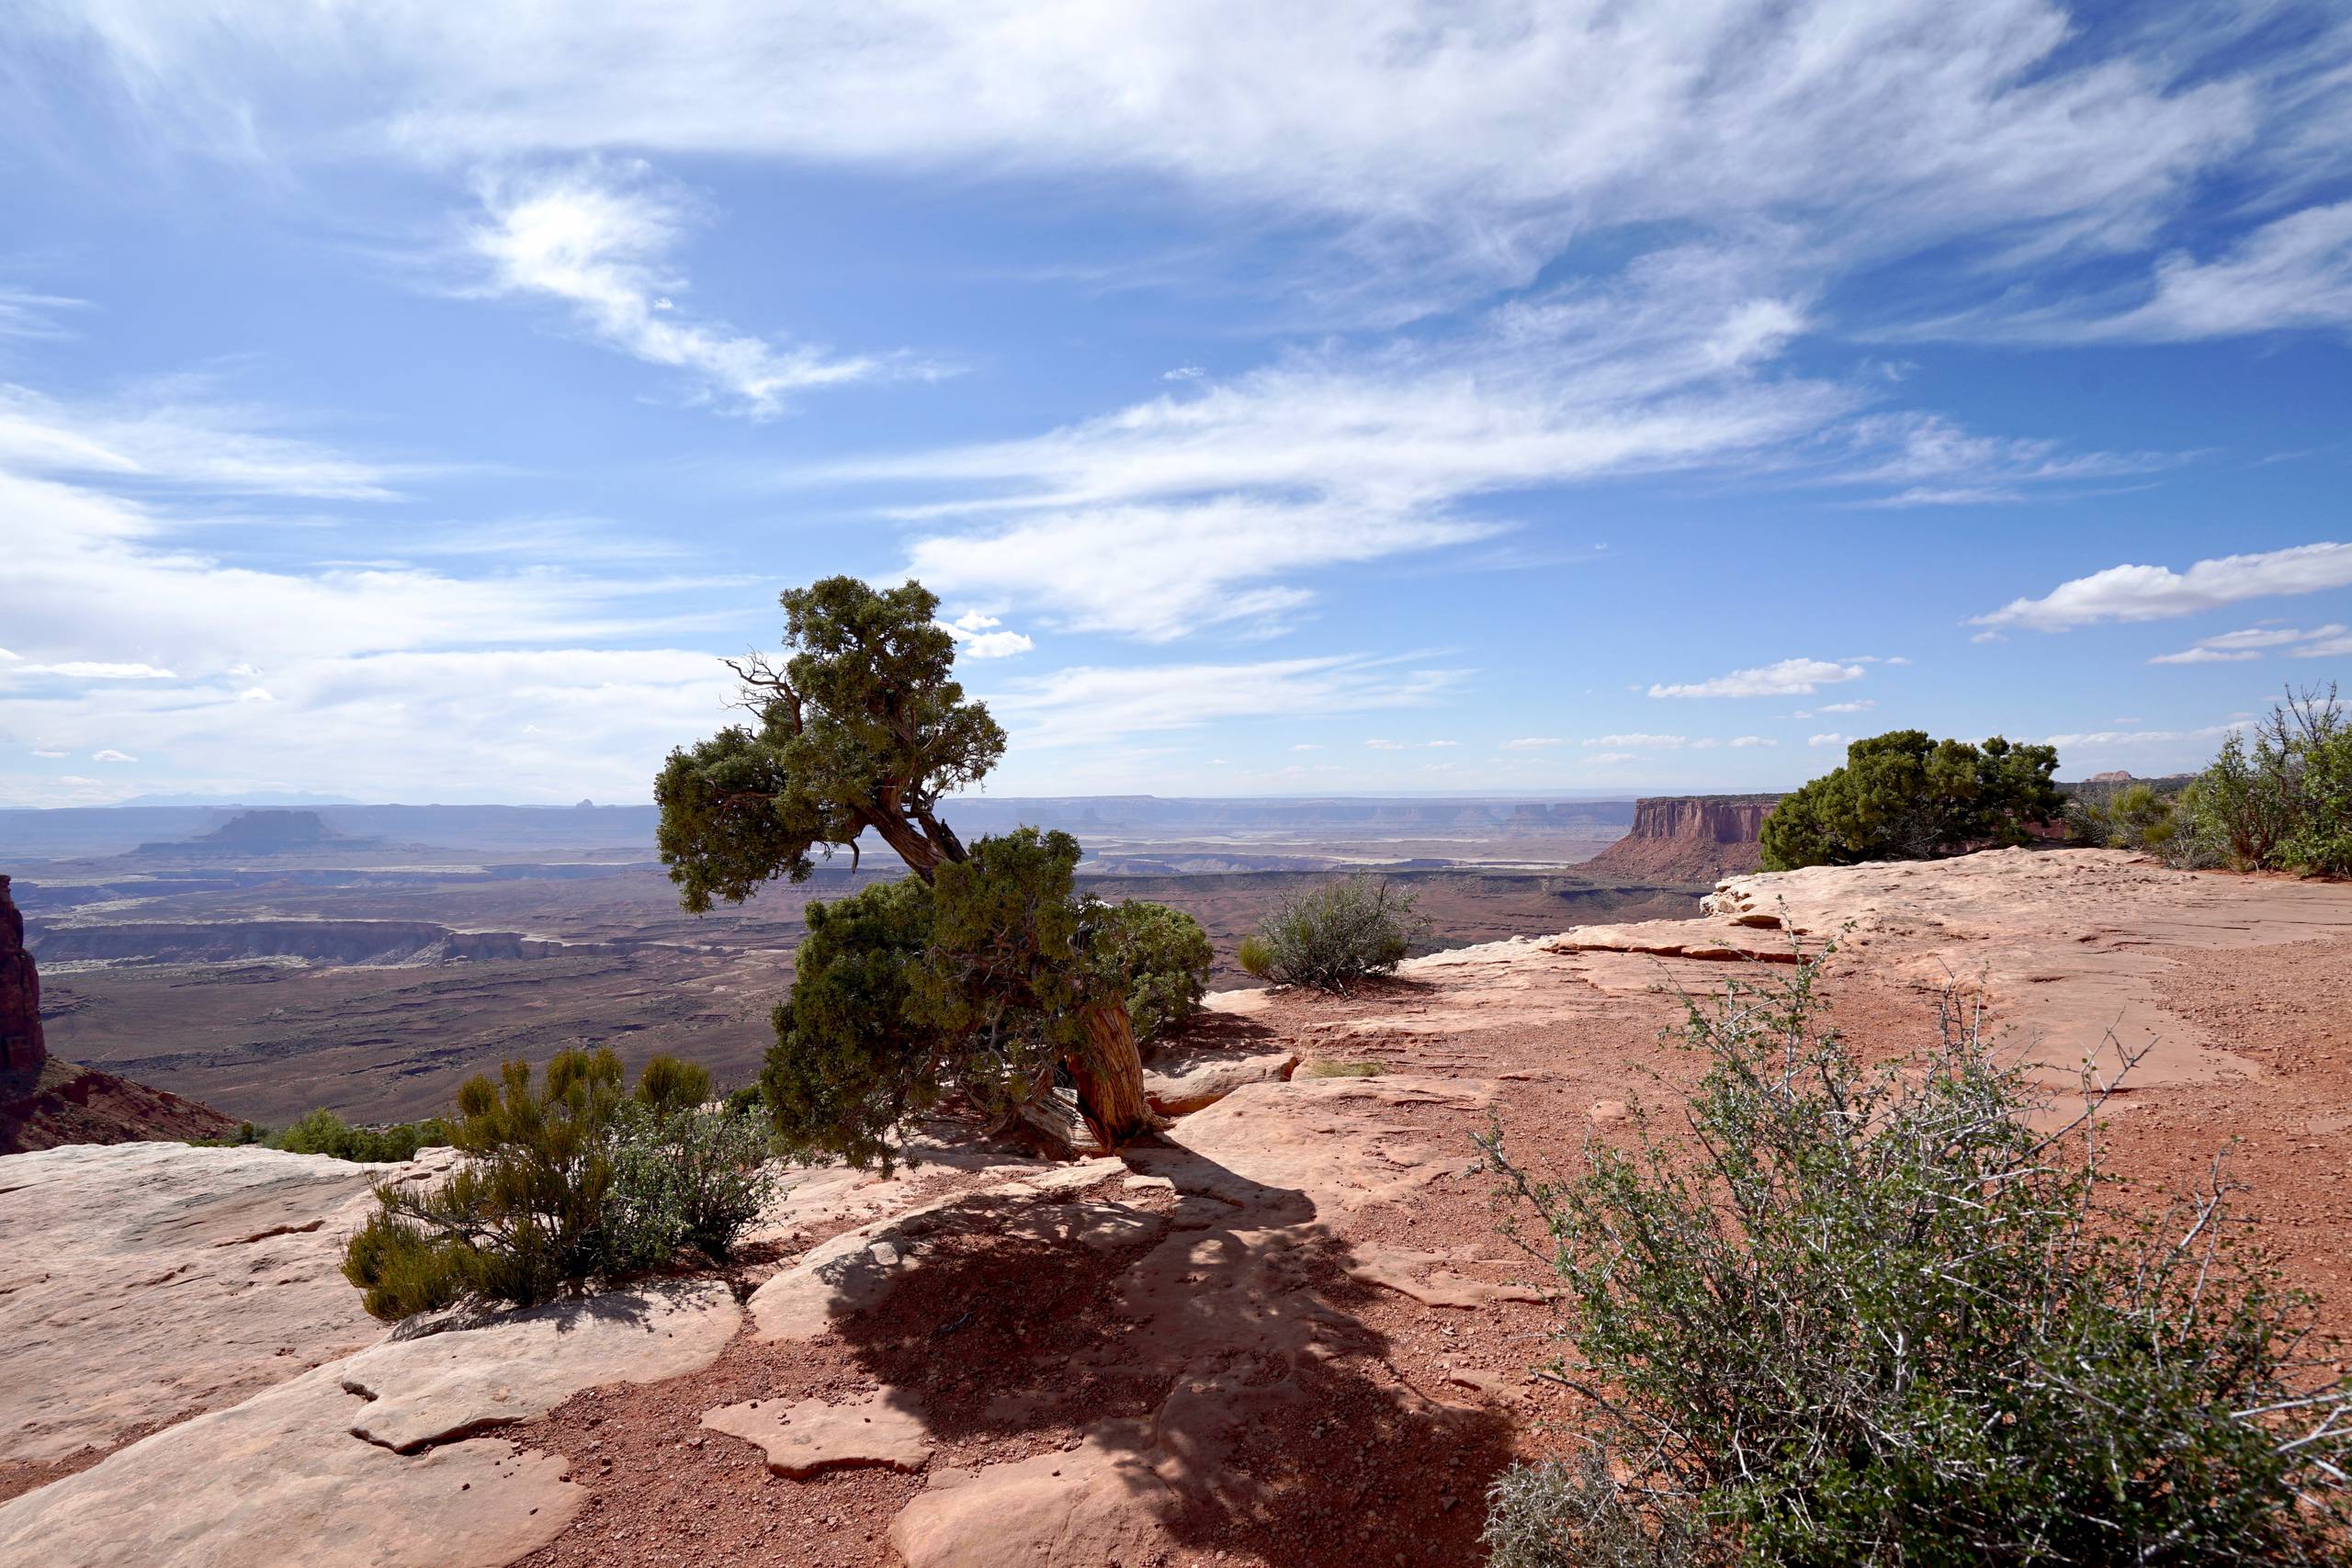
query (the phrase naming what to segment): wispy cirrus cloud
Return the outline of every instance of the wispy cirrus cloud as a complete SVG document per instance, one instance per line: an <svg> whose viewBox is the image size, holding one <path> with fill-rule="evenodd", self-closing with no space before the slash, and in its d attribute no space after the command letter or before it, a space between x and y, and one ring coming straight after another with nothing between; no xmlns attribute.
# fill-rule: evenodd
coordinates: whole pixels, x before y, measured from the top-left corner
<svg viewBox="0 0 2352 1568"><path fill-rule="evenodd" d="M368 461L271 427L283 422L269 412L220 398L218 383L203 377L172 377L140 382L111 400L66 401L20 385L0 384L0 465L21 474L80 476L119 486L181 488L345 501L390 500L397 483L432 469Z"/></svg>
<svg viewBox="0 0 2352 1568"><path fill-rule="evenodd" d="M1861 678L1865 671L1860 663L1838 663L1798 657L1769 665L1734 671L1724 675L1695 682L1650 685L1647 695L1656 698L1759 697L1811 694L1823 685L1837 684Z"/></svg>
<svg viewBox="0 0 2352 1568"><path fill-rule="evenodd" d="M992 710L1007 719L1020 744L1042 748L1093 745L1109 737L1189 729L1221 720L1267 718L1283 720L1430 705L1459 686L1468 671L1419 665L1413 658L1339 655L1247 662L1072 667L1048 673L991 682L982 693Z"/></svg>
<svg viewBox="0 0 2352 1568"><path fill-rule="evenodd" d="M1996 630L2010 626L2053 632L2105 622L2133 622L2172 618L2265 597L2291 595L2352 586L2352 544L2324 541L2303 546L2199 560L2183 571L2154 565L2123 564L2064 582L2040 598L2021 598L1965 623Z"/></svg>
<svg viewBox="0 0 2352 1568"><path fill-rule="evenodd" d="M649 363L684 371L704 397L729 411L764 419L779 413L797 392L920 368L888 356L835 355L818 348L737 332L721 322L698 321L674 302L689 287L673 258L688 220L683 196L654 182L642 165L592 163L573 168L484 176L479 191L484 216L465 232L466 248L488 268L481 288L488 293L548 299L566 305L576 326L592 340Z"/></svg>
<svg viewBox="0 0 2352 1568"><path fill-rule="evenodd" d="M2158 665L2188 665L2223 662L2242 662L2260 660L2268 650L2285 650L2296 657L2317 657L2342 650L2346 643L2346 626L2338 623L2306 630L2274 627L2249 628L2201 639L2188 649L2154 656L2147 662Z"/></svg>

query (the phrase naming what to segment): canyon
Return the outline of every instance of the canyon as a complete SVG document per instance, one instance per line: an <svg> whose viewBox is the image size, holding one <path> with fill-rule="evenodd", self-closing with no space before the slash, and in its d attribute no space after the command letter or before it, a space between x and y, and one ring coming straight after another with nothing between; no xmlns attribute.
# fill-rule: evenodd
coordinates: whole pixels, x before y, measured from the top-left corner
<svg viewBox="0 0 2352 1568"><path fill-rule="evenodd" d="M1691 998L1784 975L1793 954L1821 954L1832 1020L1871 1062L1901 1063L1934 1043L1942 1005L1967 1003L2062 1107L2084 1061L2139 1060L2101 1116L2118 1205L2157 1212L2224 1151L2258 1241L2321 1300L2317 1346L2342 1361L2352 1327L2352 886L2182 872L2121 851L2021 851L1727 879L1696 919L1589 922L1432 953L1352 997L1227 990L1155 1075L1170 1133L1119 1156L1047 1164L939 1123L921 1135L922 1161L888 1178L831 1168L790 1170L741 1269L405 1335L368 1323L334 1271L337 1244L375 1180L433 1180L436 1157L375 1168L265 1150L137 1145L18 1155L0 1165L0 1289L14 1304L0 1432L0 1560L5 1568L124 1562L398 1568L689 1562L937 1568L1006 1562L1313 1568L1471 1561L1486 1482L1513 1456L1558 1452L1564 1393L1533 1373L1556 1326L1540 1264L1505 1244L1469 1139L1498 1121L1522 1156L1568 1159L1589 1137L1620 1142L1642 1118L1668 1130L1703 1063L1658 1037Z"/></svg>

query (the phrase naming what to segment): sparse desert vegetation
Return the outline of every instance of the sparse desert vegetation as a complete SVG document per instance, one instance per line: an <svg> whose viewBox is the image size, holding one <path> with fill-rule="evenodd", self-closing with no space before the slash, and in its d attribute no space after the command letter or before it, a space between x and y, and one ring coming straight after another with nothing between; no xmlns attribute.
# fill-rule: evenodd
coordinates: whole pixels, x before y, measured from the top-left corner
<svg viewBox="0 0 2352 1568"><path fill-rule="evenodd" d="M701 1068L661 1056L648 1063L633 1092L624 1089L622 1065L609 1049L560 1053L538 1075L526 1062L508 1063L496 1080L481 1076L464 1086L449 1125L449 1145L468 1158L437 1186L387 1185L378 1190L379 1207L345 1247L344 1270L373 1316L391 1321L462 1303L529 1306L655 1267L683 1246L722 1262L774 1184L766 1136L751 1119L724 1105L708 1105L709 1077Z"/></svg>
<svg viewBox="0 0 2352 1568"><path fill-rule="evenodd" d="M1949 997L1940 1038L1918 1055L1870 1071L1825 1020L1818 956L1778 980L1741 980L1690 1010L1680 1036L1709 1064L1687 1110L1689 1138L1643 1121L1630 1147L1595 1140L1580 1150L1510 1151L1499 1130L1483 1142L1490 1168L1537 1224L1529 1248L1560 1280L1568 1350L1546 1372L1580 1396L1576 1458L1510 1471L1492 1486L1487 1541L1498 1568L1622 1564L2004 1562L2095 1564L2337 1562L2346 1544L2345 1468L2352 1462L2352 1381L2307 1346L2311 1306L2259 1257L2223 1178L2163 1218L2107 1209L2097 1119L2114 1079L2087 1079L2080 1114L2049 1133L2030 1114L2041 1098Z"/></svg>
<svg viewBox="0 0 2352 1568"><path fill-rule="evenodd" d="M1366 978L1394 973L1426 924L1415 912L1415 897L1377 875L1359 874L1331 879L1297 892L1279 903L1238 949L1239 963L1249 974L1275 985L1304 986L1342 995Z"/></svg>

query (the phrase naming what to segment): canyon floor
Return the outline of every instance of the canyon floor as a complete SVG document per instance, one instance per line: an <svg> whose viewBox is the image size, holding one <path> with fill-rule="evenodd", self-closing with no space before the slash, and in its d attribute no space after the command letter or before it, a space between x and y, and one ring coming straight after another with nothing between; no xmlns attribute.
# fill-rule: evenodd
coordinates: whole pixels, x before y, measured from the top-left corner
<svg viewBox="0 0 2352 1568"><path fill-rule="evenodd" d="M1227 992L1182 1050L1154 1065L1156 1094L1180 1116L1163 1142L1055 1167L947 1135L891 1179L833 1169L797 1171L735 1269L424 1334L383 1334L333 1269L371 1179L429 1179L436 1166L367 1168L262 1150L141 1145L45 1151L0 1161L0 1299L9 1303L0 1427L0 1564L711 1564L1366 1565L1475 1562L1484 1486L1500 1465L1558 1442L1556 1392L1530 1375L1557 1325L1537 1269L1510 1247L1469 1139L1498 1120L1521 1157L1569 1158L1588 1137L1625 1138L1641 1106L1664 1126L1704 1064L1659 1035L1700 995L1830 941L1833 1017L1871 1059L1897 1060L1925 1044L1948 991L1982 1004L2002 1046L2060 1095L2086 1057L2141 1056L2104 1118L2122 1201L2154 1207L2200 1181L2217 1152L2289 1277L2322 1293L2324 1334L2352 1328L2352 886L2177 873L2119 852L2064 851L1734 879L1705 919L1585 927L1438 953L1351 998Z"/></svg>

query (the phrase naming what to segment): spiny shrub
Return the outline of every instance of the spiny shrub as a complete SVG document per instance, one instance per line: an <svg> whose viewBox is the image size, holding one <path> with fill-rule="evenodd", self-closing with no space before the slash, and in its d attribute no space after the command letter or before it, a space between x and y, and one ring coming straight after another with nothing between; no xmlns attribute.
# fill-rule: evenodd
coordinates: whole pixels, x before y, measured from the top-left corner
<svg viewBox="0 0 2352 1568"><path fill-rule="evenodd" d="M480 1075L461 1087L448 1142L469 1159L440 1187L379 1187L379 1209L347 1243L343 1272L365 1292L365 1309L388 1321L462 1303L531 1305L604 1277L651 1267L682 1243L723 1255L764 1193L764 1138L741 1118L700 1107L710 1092L707 1071L666 1058L654 1058L632 1096L624 1093L622 1066L610 1049L560 1052L536 1080L528 1063L505 1062L497 1079Z"/></svg>
<svg viewBox="0 0 2352 1568"><path fill-rule="evenodd" d="M1820 1020L1816 960L1775 985L1734 987L1710 1008L1693 1004L1680 1035L1712 1060L1688 1113L1698 1146L1659 1139L1639 1120L1631 1150L1590 1140L1566 1175L1538 1175L1506 1155L1499 1131L1482 1140L1490 1168L1544 1233L1528 1244L1559 1277L1568 1351L1546 1373L1587 1396L1589 1457L1581 1469L1509 1472L1491 1493L1487 1540L1506 1568L1609 1562L2172 1564L2344 1562L2343 1469L2352 1461L2352 1387L2299 1352L2311 1304L2241 1248L2221 1183L2163 1221L2131 1218L2093 1203L2102 1179L2091 1110L2059 1134L2032 1131L2026 1086L1955 1012L1923 1060L1871 1073Z"/></svg>
<svg viewBox="0 0 2352 1568"><path fill-rule="evenodd" d="M1238 956L1246 971L1278 985L1304 985L1341 995L1364 978L1394 972L1426 923L1414 914L1415 897L1380 877L1362 874L1329 880L1283 898L1245 942Z"/></svg>

